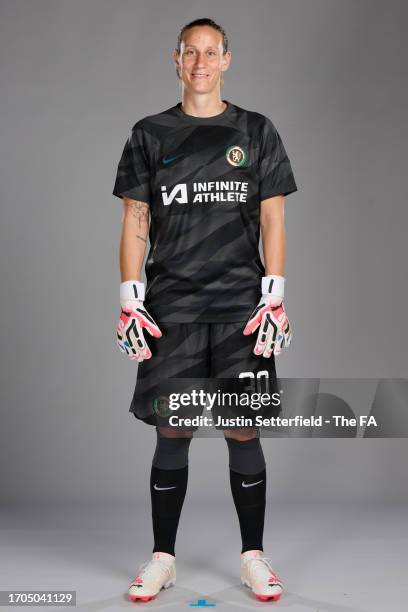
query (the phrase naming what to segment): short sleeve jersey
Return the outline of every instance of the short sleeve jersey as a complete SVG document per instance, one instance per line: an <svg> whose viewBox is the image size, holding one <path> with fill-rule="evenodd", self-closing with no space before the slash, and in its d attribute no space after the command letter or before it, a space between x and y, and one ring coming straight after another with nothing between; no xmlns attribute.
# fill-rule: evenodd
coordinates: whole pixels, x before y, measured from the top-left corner
<svg viewBox="0 0 408 612"><path fill-rule="evenodd" d="M248 111L225 100L227 106L222 113L208 118L194 117L183 112L180 103L160 113L143 118L134 125L125 144L118 168L113 194L121 198L126 196L149 204L151 219L149 232L150 248L146 263L147 284L145 306L158 322L245 322L260 299L261 293L261 278L265 273L259 250L260 228L260 202L275 195L287 195L297 190L290 162L279 134L271 121L260 113Z"/></svg>

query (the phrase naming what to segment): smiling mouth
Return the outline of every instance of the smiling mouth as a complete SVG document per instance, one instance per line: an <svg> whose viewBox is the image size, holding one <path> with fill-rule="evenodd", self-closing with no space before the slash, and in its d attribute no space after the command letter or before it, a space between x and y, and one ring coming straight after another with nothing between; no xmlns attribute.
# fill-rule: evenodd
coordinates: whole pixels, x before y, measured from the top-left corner
<svg viewBox="0 0 408 612"><path fill-rule="evenodd" d="M203 74L199 73L195 74L193 72L192 77L194 79L203 79L208 77L208 74Z"/></svg>

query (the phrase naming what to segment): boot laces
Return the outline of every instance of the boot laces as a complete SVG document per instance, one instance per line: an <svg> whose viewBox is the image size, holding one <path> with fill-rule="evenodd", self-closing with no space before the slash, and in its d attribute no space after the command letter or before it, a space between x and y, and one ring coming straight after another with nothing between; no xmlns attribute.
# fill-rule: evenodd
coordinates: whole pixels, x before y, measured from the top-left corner
<svg viewBox="0 0 408 612"><path fill-rule="evenodd" d="M256 572L260 569L265 570L266 567L270 572L271 576L275 580L279 580L274 571L271 564L272 562L271 558L265 557L252 557L243 561L244 565L248 565L248 570L251 577L256 577Z"/></svg>
<svg viewBox="0 0 408 612"><path fill-rule="evenodd" d="M139 572L135 579L140 578L147 579L155 577L155 574L158 568L163 576L170 577L171 575L170 566L162 560L155 558L141 565L139 569Z"/></svg>

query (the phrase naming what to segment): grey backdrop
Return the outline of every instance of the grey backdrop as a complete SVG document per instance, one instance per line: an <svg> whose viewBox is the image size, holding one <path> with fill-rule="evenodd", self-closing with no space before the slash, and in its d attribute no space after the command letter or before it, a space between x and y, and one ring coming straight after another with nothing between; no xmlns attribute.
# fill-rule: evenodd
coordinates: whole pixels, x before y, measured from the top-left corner
<svg viewBox="0 0 408 612"><path fill-rule="evenodd" d="M1 491L4 501L146 498L155 430L137 422L128 410L137 368L120 354L113 341L119 310L118 250L121 220L121 202L111 195L117 163L130 127L141 117L165 109L179 100L179 89L170 54L182 24L206 15L222 23L229 34L233 57L222 97L269 116L280 131L293 165L300 192L287 198L286 213L288 241L286 308L294 328L294 344L277 362L280 377L405 377L407 373L407 208L403 184L406 173L407 87L403 58L407 56L406 7L399 1L297 0L247 2L243 0L192 1L70 0L1 0L0 29L1 79L1 264L2 268L1 365ZM298 502L328 500L407 501L408 494L403 469L408 457L406 440L271 440L263 442L275 500ZM224 499L228 481L226 444L220 439L197 439L191 446L190 494L197 499Z"/></svg>

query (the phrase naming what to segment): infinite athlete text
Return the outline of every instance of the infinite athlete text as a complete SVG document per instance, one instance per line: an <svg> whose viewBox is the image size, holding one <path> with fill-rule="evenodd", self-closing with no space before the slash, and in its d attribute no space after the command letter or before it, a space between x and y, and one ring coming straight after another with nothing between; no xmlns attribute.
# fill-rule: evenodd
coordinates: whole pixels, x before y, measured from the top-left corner
<svg viewBox="0 0 408 612"><path fill-rule="evenodd" d="M193 192L196 194L193 199L193 203L196 202L246 202L247 198L248 182L234 181L210 181L208 182L193 183Z"/></svg>

